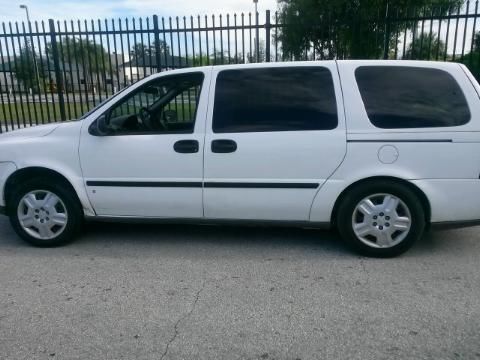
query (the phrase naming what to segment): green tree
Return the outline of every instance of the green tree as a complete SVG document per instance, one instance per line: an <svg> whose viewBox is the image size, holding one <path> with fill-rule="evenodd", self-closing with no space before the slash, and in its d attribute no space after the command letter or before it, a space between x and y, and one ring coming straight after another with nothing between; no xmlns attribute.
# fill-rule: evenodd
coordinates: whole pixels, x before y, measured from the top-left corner
<svg viewBox="0 0 480 360"><path fill-rule="evenodd" d="M415 40L410 43L406 52L405 57L406 59L425 60L436 60L443 56L445 52L446 48L445 43L441 40L438 37L435 33L422 33L415 38Z"/></svg>
<svg viewBox="0 0 480 360"><path fill-rule="evenodd" d="M200 66L204 66L212 64L212 60L208 57L205 55L195 55L195 57L191 56L190 58L189 56L189 62L195 67Z"/></svg>
<svg viewBox="0 0 480 360"><path fill-rule="evenodd" d="M19 56L16 57L15 62L12 62L16 78L24 85L25 89L31 89L36 92L39 91L39 86L38 82L43 83L40 79L45 77L45 74L39 73L38 64L40 60L35 53L30 43L26 42L24 46L19 50Z"/></svg>
<svg viewBox="0 0 480 360"><path fill-rule="evenodd" d="M137 43L133 45L131 51L130 49L130 54L131 58L136 60L151 57L155 57L157 52L156 40L148 46L142 43ZM160 39L159 44L160 53L162 56L166 55L170 55L170 49L166 42Z"/></svg>
<svg viewBox="0 0 480 360"><path fill-rule="evenodd" d="M263 40L259 40L258 45L258 49L256 48L258 44L254 44L254 48L252 53L248 53L247 55L247 59L249 63L264 62L266 61L266 48L265 41ZM272 61L272 58L269 60Z"/></svg>
<svg viewBox="0 0 480 360"><path fill-rule="evenodd" d="M93 85L96 73L100 75L103 80L110 69L108 59L109 55L102 46L84 38L69 37L67 36L58 42L57 46L61 64L68 63L75 67L77 66L85 72L84 75L88 84ZM51 60L53 57L53 52L51 42L47 46L46 51Z"/></svg>
<svg viewBox="0 0 480 360"><path fill-rule="evenodd" d="M480 32L477 32L473 40L473 50L469 53L465 55L461 62L469 68L469 69L476 78L476 79L480 81Z"/></svg>
<svg viewBox="0 0 480 360"><path fill-rule="evenodd" d="M279 18L286 26L280 29L279 34L276 40L281 43L284 56L292 56L297 59L306 57L306 49L313 48L316 54L316 58L322 59L339 57L356 58L379 58L383 53L384 42L385 36L390 44L394 44L394 38L397 33L405 30L405 23L391 22L387 27L384 20L387 13L400 18L412 15L413 5L417 10L415 15L420 16L426 15L431 16L432 11L436 14L442 14L447 12L449 7L457 7L463 4L464 0L333 0L278 0L279 6ZM409 28L416 27L416 22L407 23Z"/></svg>
<svg viewBox="0 0 480 360"><path fill-rule="evenodd" d="M222 53L221 51L217 51L210 55L210 64L215 65L231 64L235 63L235 59L234 57L230 57L229 58L227 50Z"/></svg>

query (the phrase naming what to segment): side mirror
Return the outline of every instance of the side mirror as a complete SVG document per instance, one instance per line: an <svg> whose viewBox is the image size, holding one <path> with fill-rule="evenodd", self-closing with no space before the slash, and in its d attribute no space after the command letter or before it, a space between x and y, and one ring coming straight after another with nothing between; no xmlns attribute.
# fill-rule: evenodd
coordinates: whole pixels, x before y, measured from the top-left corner
<svg viewBox="0 0 480 360"><path fill-rule="evenodd" d="M94 136L106 136L112 134L112 131L108 124L107 118L107 114L103 114L92 123L89 128L89 133Z"/></svg>

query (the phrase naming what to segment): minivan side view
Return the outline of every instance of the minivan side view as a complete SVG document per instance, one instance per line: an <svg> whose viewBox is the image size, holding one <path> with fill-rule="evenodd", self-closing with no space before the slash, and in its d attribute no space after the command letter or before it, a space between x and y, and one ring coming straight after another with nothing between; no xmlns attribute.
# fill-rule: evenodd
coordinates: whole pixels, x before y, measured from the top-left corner
<svg viewBox="0 0 480 360"><path fill-rule="evenodd" d="M72 240L85 219L117 221L146 219L154 221L278 223L309 227L335 227L353 249L367 256L389 257L403 253L432 226L465 226L480 223L480 86L465 66L452 62L391 61L336 61L272 63L191 68L155 74L123 90L76 121L38 126L0 135L0 211L9 216L13 227L20 237L36 246L57 246Z"/></svg>

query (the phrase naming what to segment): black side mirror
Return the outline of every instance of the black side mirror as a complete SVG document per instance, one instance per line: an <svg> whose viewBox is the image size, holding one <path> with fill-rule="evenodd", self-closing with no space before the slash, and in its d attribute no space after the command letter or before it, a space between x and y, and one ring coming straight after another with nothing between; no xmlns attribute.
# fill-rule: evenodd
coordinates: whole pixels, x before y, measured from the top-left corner
<svg viewBox="0 0 480 360"><path fill-rule="evenodd" d="M107 114L103 114L93 122L89 128L89 133L94 136L106 136L112 134L112 131L108 124L107 118Z"/></svg>

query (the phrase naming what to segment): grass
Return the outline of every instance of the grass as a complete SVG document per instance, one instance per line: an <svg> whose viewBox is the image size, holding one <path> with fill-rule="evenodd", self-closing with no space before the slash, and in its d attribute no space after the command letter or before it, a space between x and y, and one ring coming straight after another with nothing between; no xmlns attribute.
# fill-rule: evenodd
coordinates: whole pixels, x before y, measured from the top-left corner
<svg viewBox="0 0 480 360"><path fill-rule="evenodd" d="M61 120L60 107L58 103L12 103L10 104L0 104L0 123L6 123L11 124L12 122L16 125L19 121L21 125L25 121L26 124L47 123ZM80 105L80 103L66 103L65 108L67 119L74 119L79 117L88 110L87 104Z"/></svg>
<svg viewBox="0 0 480 360"><path fill-rule="evenodd" d="M61 121L60 107L58 103L12 103L10 104L0 104L0 123L10 125L13 123L15 128L19 122L22 126L24 122L27 124L38 124ZM65 108L67 119L74 119L79 117L90 109L86 104L74 103L65 103ZM177 114L179 121L187 120L183 117L188 118L194 114L196 105L192 104L184 103L182 112L182 105L179 104ZM175 106L171 106L170 109L175 111Z"/></svg>

